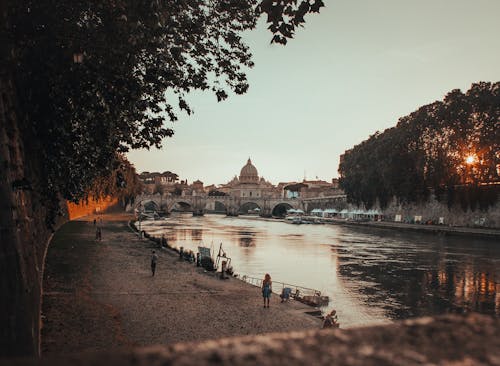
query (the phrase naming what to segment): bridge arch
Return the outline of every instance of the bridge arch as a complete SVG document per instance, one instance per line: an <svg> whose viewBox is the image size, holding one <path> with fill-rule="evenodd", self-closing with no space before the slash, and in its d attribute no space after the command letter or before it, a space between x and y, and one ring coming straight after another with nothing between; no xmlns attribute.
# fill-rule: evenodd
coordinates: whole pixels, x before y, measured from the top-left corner
<svg viewBox="0 0 500 366"><path fill-rule="evenodd" d="M225 201L219 200L215 200L214 203L214 212L228 213L228 206Z"/></svg>
<svg viewBox="0 0 500 366"><path fill-rule="evenodd" d="M290 203L284 202L279 202L281 203L277 203L273 208L271 212L272 216L279 217L285 217L286 215L287 210L294 208Z"/></svg>
<svg viewBox="0 0 500 366"><path fill-rule="evenodd" d="M262 209L262 207L258 204L252 200L250 201L242 201L239 206L238 210L240 214L244 214L251 213L250 211L255 211L252 213L260 213Z"/></svg>
<svg viewBox="0 0 500 366"><path fill-rule="evenodd" d="M143 199L145 200L138 201L135 206L136 209L143 211L149 212L158 211L160 208L159 203L152 199Z"/></svg>
<svg viewBox="0 0 500 366"><path fill-rule="evenodd" d="M225 213L225 215L228 211L229 206L227 202L223 199L209 199L211 200L207 200L203 208L207 211L215 213Z"/></svg>
<svg viewBox="0 0 500 366"><path fill-rule="evenodd" d="M188 200L182 199L177 199L170 201L168 204L168 212L172 212L172 210L179 211L192 211L193 207L192 203Z"/></svg>

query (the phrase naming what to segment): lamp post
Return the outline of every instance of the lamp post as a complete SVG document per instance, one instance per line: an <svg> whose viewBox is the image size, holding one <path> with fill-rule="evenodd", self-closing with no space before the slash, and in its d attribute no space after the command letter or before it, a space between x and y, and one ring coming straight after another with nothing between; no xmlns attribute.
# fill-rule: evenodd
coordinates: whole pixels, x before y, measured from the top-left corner
<svg viewBox="0 0 500 366"><path fill-rule="evenodd" d="M139 218L139 232L138 234L140 239L142 239L142 229L141 225L142 215L142 202L140 202L139 205L139 212L138 210Z"/></svg>
<svg viewBox="0 0 500 366"><path fill-rule="evenodd" d="M82 52L78 51L73 54L73 62L77 64L79 64L83 63L84 56Z"/></svg>

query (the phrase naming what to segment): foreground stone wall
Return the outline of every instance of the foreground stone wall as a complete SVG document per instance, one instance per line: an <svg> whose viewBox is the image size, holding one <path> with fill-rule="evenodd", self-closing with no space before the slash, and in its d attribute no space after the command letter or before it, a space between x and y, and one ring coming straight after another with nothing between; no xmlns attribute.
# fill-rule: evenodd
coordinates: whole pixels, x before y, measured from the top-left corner
<svg viewBox="0 0 500 366"><path fill-rule="evenodd" d="M472 314L467 316L447 316L410 320L386 326L372 327L344 330L339 329L263 335L211 341L196 344L191 343L126 350L118 350L100 353L64 356L59 358L36 360L16 360L0 361L0 365L22 366L41 365L105 365L109 366L200 365L339 365L362 366L389 365L445 365L462 366L500 365L500 319L482 315Z"/></svg>
<svg viewBox="0 0 500 366"><path fill-rule="evenodd" d="M49 237L49 232L41 233L39 227L30 219L32 204L32 194L27 183L24 188L21 183L26 181L23 146L21 142L12 95L12 86L8 81L0 76L0 226L0 291L1 295L0 308L0 356L27 354L35 354L37 347L38 339L35 335L39 332L38 312L40 308L40 273L42 266L43 244ZM18 181L15 190L12 186ZM26 234L31 231L31 235Z"/></svg>
<svg viewBox="0 0 500 366"><path fill-rule="evenodd" d="M22 134L15 98L15 91L11 82L6 76L0 73L0 295L0 357L20 355L36 355L39 351L41 285L45 252L53 230L68 218L64 203L60 208L60 213L56 223L47 223L47 209L37 190L37 152L26 148L25 138Z"/></svg>

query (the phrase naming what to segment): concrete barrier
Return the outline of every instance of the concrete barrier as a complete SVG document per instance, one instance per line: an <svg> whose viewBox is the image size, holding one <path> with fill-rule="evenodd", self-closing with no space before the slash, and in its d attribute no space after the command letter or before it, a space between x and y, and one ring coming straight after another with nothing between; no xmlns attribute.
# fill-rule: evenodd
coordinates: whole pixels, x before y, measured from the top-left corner
<svg viewBox="0 0 500 366"><path fill-rule="evenodd" d="M8 360L0 361L0 365L22 366L41 365L105 365L110 366L203 365L352 365L374 366L379 365L475 365L500 365L500 319L478 314L471 314L464 316L452 315L403 321L388 325L345 330L337 329L287 333L281 333L225 339L196 343L185 343L167 346L159 346L95 353L70 355L52 359L32 360Z"/></svg>

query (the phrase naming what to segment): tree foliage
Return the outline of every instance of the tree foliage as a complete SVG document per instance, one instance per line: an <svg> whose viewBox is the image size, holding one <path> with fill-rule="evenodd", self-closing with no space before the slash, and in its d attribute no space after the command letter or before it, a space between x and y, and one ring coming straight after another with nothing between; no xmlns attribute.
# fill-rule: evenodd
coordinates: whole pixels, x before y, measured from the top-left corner
<svg viewBox="0 0 500 366"><path fill-rule="evenodd" d="M438 199L447 198L449 206L458 201L464 209L474 209L478 206L483 209L495 201L498 194L500 178L500 83L481 82L473 84L465 94L458 90L454 90L447 94L443 101L438 101L420 108L411 114L400 119L397 126L375 134L343 155L339 170L341 176L340 184L352 202L370 207L377 201L384 207L390 198L395 197L404 202L416 202L424 200L432 190Z"/></svg>
<svg viewBox="0 0 500 366"><path fill-rule="evenodd" d="M113 164L113 168L110 174L99 176L93 181L85 196L87 197L91 197L96 200L106 197L113 197L118 199L124 206L132 202L136 196L143 192L144 187L133 165L122 155L118 154L115 159Z"/></svg>
<svg viewBox="0 0 500 366"><path fill-rule="evenodd" d="M304 15L318 11L323 5L322 0L240 0L188 0L174 1L156 0L68 1L38 0L8 0L6 22L2 26L2 54L8 55L4 65L16 87L21 125L28 153L36 155L40 162L35 169L39 180L33 184L37 190L54 202L57 195L75 201L84 197L90 186L98 177L112 174L116 161L116 154L137 148L159 147L165 137L172 136L173 130L169 123L178 120L178 112L192 113L185 96L193 90L211 91L219 101L226 99L231 91L240 95L249 89L245 71L253 66L249 48L242 39L242 33L255 27L259 16L266 15L273 42L284 44L304 22Z"/></svg>

